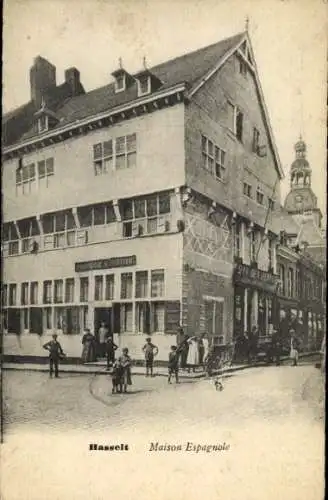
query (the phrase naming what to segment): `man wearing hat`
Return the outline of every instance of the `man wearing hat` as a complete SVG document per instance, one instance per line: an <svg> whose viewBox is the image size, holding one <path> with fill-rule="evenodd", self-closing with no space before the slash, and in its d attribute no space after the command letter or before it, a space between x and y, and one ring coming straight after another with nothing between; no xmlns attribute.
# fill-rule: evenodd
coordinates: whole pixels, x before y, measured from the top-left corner
<svg viewBox="0 0 328 500"><path fill-rule="evenodd" d="M44 349L49 351L49 361L50 377L52 377L53 373L53 367L55 372L55 376L57 379L59 375L59 371L58 367L59 363L59 359L61 359L65 355L60 344L57 340L57 334L53 334L52 336L53 340L50 341L43 345Z"/></svg>
<svg viewBox="0 0 328 500"><path fill-rule="evenodd" d="M150 372L150 374L151 378L153 375L153 364L154 358L158 353L158 348L151 342L151 338L149 336L146 340L146 344L144 345L142 350L143 350L145 356L146 370L146 377L148 377Z"/></svg>

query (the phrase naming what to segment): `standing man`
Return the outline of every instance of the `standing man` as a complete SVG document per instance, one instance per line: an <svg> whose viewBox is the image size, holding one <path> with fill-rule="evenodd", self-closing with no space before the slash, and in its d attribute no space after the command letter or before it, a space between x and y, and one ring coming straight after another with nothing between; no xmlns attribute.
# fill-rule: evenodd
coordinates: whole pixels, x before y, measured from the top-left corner
<svg viewBox="0 0 328 500"><path fill-rule="evenodd" d="M297 366L298 362L299 352L299 342L296 336L296 333L294 329L291 329L289 333L290 333L290 357L292 361L292 366Z"/></svg>
<svg viewBox="0 0 328 500"><path fill-rule="evenodd" d="M59 369L58 367L59 363L59 359L61 359L65 355L60 344L57 340L57 334L53 334L52 336L53 340L50 341L43 345L44 349L49 351L49 361L50 377L52 377L53 373L53 367L55 371L55 377L58 378L59 374Z"/></svg>
<svg viewBox="0 0 328 500"><path fill-rule="evenodd" d="M108 330L104 322L101 322L101 325L98 332L99 352L99 356L103 358L104 357L106 356L106 341L108 334Z"/></svg>
<svg viewBox="0 0 328 500"><path fill-rule="evenodd" d="M158 353L158 348L153 343L152 345L151 339L149 336L146 340L146 344L144 345L142 350L143 350L145 356L146 368L146 377L148 377L150 372L150 376L153 377L153 366L154 358Z"/></svg>
<svg viewBox="0 0 328 500"><path fill-rule="evenodd" d="M277 367L281 364L280 358L281 354L281 341L279 333L277 329L274 329L272 335L272 353L273 361L275 361Z"/></svg>

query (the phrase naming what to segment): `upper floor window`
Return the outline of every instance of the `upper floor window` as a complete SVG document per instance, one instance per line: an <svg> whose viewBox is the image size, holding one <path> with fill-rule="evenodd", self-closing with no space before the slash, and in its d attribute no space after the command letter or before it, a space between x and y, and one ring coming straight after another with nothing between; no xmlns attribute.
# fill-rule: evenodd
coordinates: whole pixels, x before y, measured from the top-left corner
<svg viewBox="0 0 328 500"><path fill-rule="evenodd" d="M95 295L94 297L96 301L102 301L103 299L103 276L101 275L96 275L95 278Z"/></svg>
<svg viewBox="0 0 328 500"><path fill-rule="evenodd" d="M50 181L50 180L54 174L54 158L47 158L47 159L39 161L37 165L38 165L38 177L39 187L49 187Z"/></svg>
<svg viewBox="0 0 328 500"><path fill-rule="evenodd" d="M260 187L258 187L256 193L256 199L257 203L263 205L264 203L264 195Z"/></svg>
<svg viewBox="0 0 328 500"><path fill-rule="evenodd" d="M260 142L260 133L257 128L254 127L253 132L253 136L252 151L258 154L259 150Z"/></svg>
<svg viewBox="0 0 328 500"><path fill-rule="evenodd" d="M249 184L245 182L243 184L243 194L248 197L251 198L252 198L252 186Z"/></svg>
<svg viewBox="0 0 328 500"><path fill-rule="evenodd" d="M80 302L88 302L89 288L89 281L88 277L81 277L80 280Z"/></svg>
<svg viewBox="0 0 328 500"><path fill-rule="evenodd" d="M48 159L37 162L37 164L33 163L23 166L21 159L19 166L16 170L16 194L29 194L36 191L37 187L39 188L43 186L48 187L49 185L49 180L54 174L54 158L48 158Z"/></svg>
<svg viewBox="0 0 328 500"><path fill-rule="evenodd" d="M251 262L254 262L256 259L256 235L255 231L251 231L249 235L250 253L250 258Z"/></svg>
<svg viewBox="0 0 328 500"><path fill-rule="evenodd" d="M52 301L52 281L48 280L47 280L43 282L43 303L51 303Z"/></svg>
<svg viewBox="0 0 328 500"><path fill-rule="evenodd" d="M9 306L15 306L17 302L17 285L15 284L9 284Z"/></svg>
<svg viewBox="0 0 328 500"><path fill-rule="evenodd" d="M54 285L54 299L55 303L63 303L64 295L64 293L63 280L55 280Z"/></svg>
<svg viewBox="0 0 328 500"><path fill-rule="evenodd" d="M116 221L113 205L110 201L106 203L103 203L94 205L90 205L82 207L78 207L77 212L79 221L81 227L90 227L96 225L105 225Z"/></svg>
<svg viewBox="0 0 328 500"><path fill-rule="evenodd" d="M152 270L151 273L151 297L161 297L165 295L165 276L164 269L160 269L156 270Z"/></svg>
<svg viewBox="0 0 328 500"><path fill-rule="evenodd" d="M234 227L234 254L236 257L240 257L241 255L241 225L240 223L236 223Z"/></svg>
<svg viewBox="0 0 328 500"><path fill-rule="evenodd" d="M114 274L110 274L105 276L105 300L113 300L114 298L115 277L115 275Z"/></svg>
<svg viewBox="0 0 328 500"><path fill-rule="evenodd" d="M244 59L240 56L239 59L239 72L244 76L248 75L247 74L247 64Z"/></svg>
<svg viewBox="0 0 328 500"><path fill-rule="evenodd" d="M121 299L131 299L132 297L133 276L130 272L128 273L122 273L121 276Z"/></svg>
<svg viewBox="0 0 328 500"><path fill-rule="evenodd" d="M38 282L31 282L30 289L30 302L33 306L34 305L38 303Z"/></svg>
<svg viewBox="0 0 328 500"><path fill-rule="evenodd" d="M136 164L136 133L125 136L122 136L115 139L110 139L102 143L98 143L93 146L93 159L95 175L101 175L115 169L122 169L134 167Z"/></svg>
<svg viewBox="0 0 328 500"><path fill-rule="evenodd" d="M269 270L273 268L273 262L274 252L273 254L274 241L271 239L269 239L268 242L268 266Z"/></svg>
<svg viewBox="0 0 328 500"><path fill-rule="evenodd" d="M2 238L3 242L7 244L8 248L8 255L15 255L19 253L19 238L16 226L13 222L3 223L2 234Z"/></svg>
<svg viewBox="0 0 328 500"><path fill-rule="evenodd" d="M137 271L136 274L135 295L136 298L144 298L148 296L148 271Z"/></svg>
<svg viewBox="0 0 328 500"><path fill-rule="evenodd" d="M21 305L28 305L29 301L29 284L28 282L24 282L21 286Z"/></svg>
<svg viewBox="0 0 328 500"><path fill-rule="evenodd" d="M243 126L244 116L243 112L239 109L239 107L234 105L230 102L228 100L228 127L236 136L238 140L242 141L243 137Z"/></svg>
<svg viewBox="0 0 328 500"><path fill-rule="evenodd" d="M165 215L170 213L170 197L169 193L165 192L163 193L155 194L139 198L122 200L120 207L123 221L123 236L127 237L145 234L155 233L163 229L163 232L169 228L169 222L165 217Z"/></svg>
<svg viewBox="0 0 328 500"><path fill-rule="evenodd" d="M141 76L139 77L137 81L138 81L138 96L146 95L146 94L150 93L151 89L151 79L150 75L145 74L147 75Z"/></svg>
<svg viewBox="0 0 328 500"><path fill-rule="evenodd" d="M287 291L289 297L293 297L294 295L294 270L291 268L289 268L288 271Z"/></svg>
<svg viewBox="0 0 328 500"><path fill-rule="evenodd" d="M117 93L125 90L126 86L126 81L125 83L126 78L125 74L123 72L118 74L117 73L115 80L115 92Z"/></svg>
<svg viewBox="0 0 328 500"><path fill-rule="evenodd" d="M74 293L75 283L74 278L67 278L65 281L65 301L66 303L70 303L74 302Z"/></svg>
<svg viewBox="0 0 328 500"><path fill-rule="evenodd" d="M6 284L2 284L1 291L1 305L2 307L6 307L7 306L8 296L8 285Z"/></svg>
<svg viewBox="0 0 328 500"><path fill-rule="evenodd" d="M41 133L47 131L49 127L48 118L49 117L45 114L43 114L39 116L38 121L38 132Z"/></svg>
<svg viewBox="0 0 328 500"><path fill-rule="evenodd" d="M271 198L269 198L268 201L268 205L270 210L274 210L275 208L275 203L273 199Z"/></svg>
<svg viewBox="0 0 328 500"><path fill-rule="evenodd" d="M202 135L202 163L203 167L211 173L216 178L221 179L224 177L225 169L226 169L225 162L226 153L206 137Z"/></svg>
<svg viewBox="0 0 328 500"><path fill-rule="evenodd" d="M285 268L283 264L279 264L279 268L280 286L280 291L282 295L285 295Z"/></svg>

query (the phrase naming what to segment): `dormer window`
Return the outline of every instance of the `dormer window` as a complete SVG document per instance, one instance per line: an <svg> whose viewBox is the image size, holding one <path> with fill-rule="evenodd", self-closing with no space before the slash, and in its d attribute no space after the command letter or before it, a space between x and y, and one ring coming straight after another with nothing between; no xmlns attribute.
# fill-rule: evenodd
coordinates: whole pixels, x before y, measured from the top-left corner
<svg viewBox="0 0 328 500"><path fill-rule="evenodd" d="M138 82L138 96L144 95L150 93L151 89L151 82L150 77L149 75L145 75L139 79Z"/></svg>
<svg viewBox="0 0 328 500"><path fill-rule="evenodd" d="M46 115L41 115L38 119L38 132L40 133L44 132L48 130L48 116Z"/></svg>
<svg viewBox="0 0 328 500"><path fill-rule="evenodd" d="M162 84L161 80L146 67L146 63L144 59L144 69L134 76L137 82L138 88L138 97L148 94L157 90Z"/></svg>
<svg viewBox="0 0 328 500"><path fill-rule="evenodd" d="M125 83L125 74L122 74L122 73L116 77L115 86L115 90L116 94L118 92L124 91L126 86Z"/></svg>

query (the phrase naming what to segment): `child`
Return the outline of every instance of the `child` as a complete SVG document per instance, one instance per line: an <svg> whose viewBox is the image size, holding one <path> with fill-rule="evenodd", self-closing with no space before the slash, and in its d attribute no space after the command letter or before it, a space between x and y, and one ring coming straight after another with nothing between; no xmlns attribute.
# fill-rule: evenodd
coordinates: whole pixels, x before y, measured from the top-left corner
<svg viewBox="0 0 328 500"><path fill-rule="evenodd" d="M143 351L145 355L146 369L146 377L149 377L149 371L152 378L153 376L153 364L154 358L158 353L158 347L151 343L151 339L150 337L146 339L146 343L143 347Z"/></svg>
<svg viewBox="0 0 328 500"><path fill-rule="evenodd" d="M123 368L123 386L124 392L127 392L127 387L128 385L132 385L131 370L131 365L132 361L131 358L128 353L128 348L123 348L122 350L122 354L119 358L118 361Z"/></svg>
<svg viewBox="0 0 328 500"><path fill-rule="evenodd" d="M122 393L123 389L124 379L124 368L120 361L116 361L113 366L112 377L112 393L118 393L118 392Z"/></svg>
<svg viewBox="0 0 328 500"><path fill-rule="evenodd" d="M171 383L171 377L173 373L175 376L176 383L179 383L178 373L179 369L179 354L177 351L177 347L173 345L169 354L168 371L168 383Z"/></svg>

